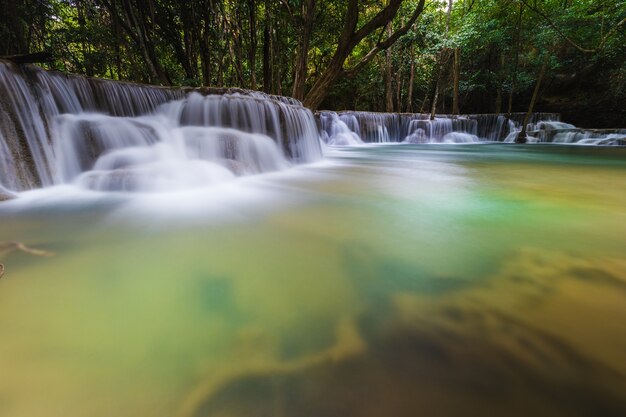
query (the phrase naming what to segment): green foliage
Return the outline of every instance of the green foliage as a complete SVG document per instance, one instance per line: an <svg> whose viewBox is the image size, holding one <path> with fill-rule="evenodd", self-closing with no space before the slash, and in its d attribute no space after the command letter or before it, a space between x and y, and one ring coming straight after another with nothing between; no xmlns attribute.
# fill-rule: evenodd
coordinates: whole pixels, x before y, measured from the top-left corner
<svg viewBox="0 0 626 417"><path fill-rule="evenodd" d="M626 0L455 0L450 14L448 31L447 1L428 1L421 16L411 29L392 46L388 56L382 51L355 75L341 78L324 102L324 106L337 109L356 107L365 110L384 110L386 66L392 67L392 88L397 110L418 109L430 100L437 77L441 76L441 112L450 108L454 75L451 56L454 49L460 50L459 88L462 108L468 112L494 111L497 96L512 95L515 110L523 110L545 56L549 57L547 77L556 90L568 79L567 88L576 89L573 80L580 80L587 88L604 89L604 100L622 100L626 95L626 23ZM191 86L207 85L253 87L277 94L289 95L293 82L304 0L189 0L185 2L170 0L26 0L22 2L0 0L0 14L11 17L0 22L0 54L7 55L49 50L56 58L49 66L54 69L125 80ZM313 27L309 45L306 84L307 90L329 65L343 28L348 1L316 0ZM354 65L389 34L383 27L373 32L354 48L345 63L345 68ZM387 2L380 0L360 1L357 29L381 10ZM419 0L405 0L391 26L392 32L402 26L413 12ZM411 71L413 75L412 103L408 103Z"/></svg>

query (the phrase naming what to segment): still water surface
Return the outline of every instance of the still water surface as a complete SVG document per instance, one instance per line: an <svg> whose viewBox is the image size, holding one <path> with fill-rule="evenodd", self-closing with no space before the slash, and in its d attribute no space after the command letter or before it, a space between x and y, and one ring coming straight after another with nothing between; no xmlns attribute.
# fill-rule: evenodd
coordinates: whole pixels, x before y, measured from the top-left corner
<svg viewBox="0 0 626 417"><path fill-rule="evenodd" d="M137 197L81 195L66 189L31 193L0 207L0 240L22 241L56 254L42 259L23 253L0 253L7 274L0 282L0 417L243 416L626 416L626 149L507 145L415 146L393 145L333 150L326 162L282 173L263 175L202 191Z"/></svg>

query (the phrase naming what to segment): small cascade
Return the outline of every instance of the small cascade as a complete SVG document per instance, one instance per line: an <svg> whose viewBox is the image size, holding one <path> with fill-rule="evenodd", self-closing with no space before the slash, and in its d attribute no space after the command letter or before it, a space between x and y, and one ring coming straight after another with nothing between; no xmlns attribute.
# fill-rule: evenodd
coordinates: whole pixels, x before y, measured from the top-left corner
<svg viewBox="0 0 626 417"><path fill-rule="evenodd" d="M181 89L157 87L81 77L46 71L33 66L19 66L0 60L0 186L8 190L19 191L62 184L74 184L84 188L105 191L161 191L203 186L241 176L284 169L295 163L307 163L322 159L319 134L313 114L295 99L239 90Z"/></svg>
<svg viewBox="0 0 626 417"><path fill-rule="evenodd" d="M523 115L515 114L509 119L501 115L464 115L460 116L438 115L433 121L428 114L352 112L345 112L337 113L323 110L319 115L323 131L326 131L326 142L332 145L333 141L334 124L338 121L343 121L352 133L357 134L364 143L402 142L407 143L463 143L485 141L501 141L516 125L516 118L523 119Z"/></svg>
<svg viewBox="0 0 626 417"><path fill-rule="evenodd" d="M321 115L321 119L328 118L333 120L323 120L322 125L329 128L329 131L323 130L323 139L328 145L335 146L350 146L364 144L360 137L360 127L356 118L352 115L345 115L339 116L335 113L329 112Z"/></svg>
<svg viewBox="0 0 626 417"><path fill-rule="evenodd" d="M49 162L53 159L53 152L49 139L47 121L40 111L38 101L32 91L25 77L16 76L10 65L0 62L0 149L2 153L0 171L0 184L17 191L36 187L42 185L51 185L53 181Z"/></svg>
<svg viewBox="0 0 626 417"><path fill-rule="evenodd" d="M495 142L514 142L525 119L526 113L514 113L507 117L501 114L445 115L437 115L433 121L428 114L403 114L356 112L341 112L321 111L319 115L322 129L325 133L323 140L333 146L337 139L345 136L345 128L366 143L397 142L413 144L436 143L472 143ZM530 143L543 142L606 145L622 145L626 142L625 130L597 131L578 129L573 125L560 121L560 115L553 113L533 113L527 125L527 130ZM342 127L336 127L340 122Z"/></svg>
<svg viewBox="0 0 626 417"><path fill-rule="evenodd" d="M542 130L538 132L538 136L542 142L549 142L554 143L590 145L615 146L622 146L626 145L626 129L610 129L594 130L580 129L573 127L551 130Z"/></svg>
<svg viewBox="0 0 626 417"><path fill-rule="evenodd" d="M428 115L417 115L417 117L410 121L408 131L402 142L407 143L459 143L465 143L469 140L471 143L476 138L477 122L468 118L460 117L455 118L437 117L432 121Z"/></svg>

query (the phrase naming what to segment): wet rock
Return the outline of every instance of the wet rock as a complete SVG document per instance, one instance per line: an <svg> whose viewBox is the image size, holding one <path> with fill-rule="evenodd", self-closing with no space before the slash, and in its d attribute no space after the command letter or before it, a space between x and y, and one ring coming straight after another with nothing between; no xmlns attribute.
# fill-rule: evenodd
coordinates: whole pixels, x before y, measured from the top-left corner
<svg viewBox="0 0 626 417"><path fill-rule="evenodd" d="M3 187L0 184L0 202L10 200L16 198L16 195Z"/></svg>

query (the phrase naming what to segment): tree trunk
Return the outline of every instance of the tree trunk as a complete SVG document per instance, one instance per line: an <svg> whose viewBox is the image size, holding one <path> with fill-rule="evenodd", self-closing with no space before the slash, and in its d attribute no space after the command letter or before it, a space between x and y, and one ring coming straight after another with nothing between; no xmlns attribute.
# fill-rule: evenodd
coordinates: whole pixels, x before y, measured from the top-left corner
<svg viewBox="0 0 626 417"><path fill-rule="evenodd" d="M116 0L109 1L105 0L101 0L111 14L115 13L118 18L121 25L139 49L148 70L150 77L153 82L158 82L164 85L172 85L168 76L159 64L154 47L147 33L145 10L141 9L141 15L138 17L131 0L121 0L122 7L121 14L117 13L117 9L114 5Z"/></svg>
<svg viewBox="0 0 626 417"><path fill-rule="evenodd" d="M344 72L343 66L346 60L353 50L363 39L376 30L385 26L394 19L403 0L389 0L388 5L368 21L362 24L357 31L357 24L359 20L359 0L348 0L348 6L341 35L337 44L337 48L328 66L316 81L305 97L304 104L314 110L318 108L335 82ZM401 36L407 32L422 12L426 0L420 0L409 21L386 40L377 44L352 70L356 70L370 61L377 52L389 48Z"/></svg>
<svg viewBox="0 0 626 417"><path fill-rule="evenodd" d="M419 111L420 114L426 113L426 111L429 107L429 99L431 95L431 91L430 86L429 86L424 95Z"/></svg>
<svg viewBox="0 0 626 417"><path fill-rule="evenodd" d="M438 100L439 92L439 76L436 82L432 101L431 102L430 116L430 120L435 120L436 109Z"/></svg>
<svg viewBox="0 0 626 417"><path fill-rule="evenodd" d="M444 68L448 61L449 57L449 51L445 46L441 51L439 55L439 64L433 97L431 104L430 120L434 120L442 81L444 70ZM450 27L451 14L453 1L452 0L448 0L448 7L446 19L446 27L444 37L447 40Z"/></svg>
<svg viewBox="0 0 626 417"><path fill-rule="evenodd" d="M181 17L182 30L179 29L177 24L174 23L174 17L168 14L167 19L162 26L162 31L167 33L164 34L172 44L179 62L184 70L186 79L197 79L197 68L194 61L194 54L196 40L194 34L196 24L194 15L193 2L191 2L191 11L187 5L181 7L180 19ZM175 29L164 30L163 26ZM182 43L180 35L182 31Z"/></svg>
<svg viewBox="0 0 626 417"><path fill-rule="evenodd" d="M282 95L282 73L281 69L285 68L281 64L285 54L278 53L277 49L280 45L279 40L283 38L278 35L282 35L282 34L278 27L275 27L272 40L272 62L273 84L272 91L273 89L273 94Z"/></svg>
<svg viewBox="0 0 626 417"><path fill-rule="evenodd" d="M402 112L402 95L404 80L403 74L401 70L402 66L400 63L400 69L397 76L396 81L396 103L395 108L397 112ZM399 51L399 60L401 61L403 50Z"/></svg>
<svg viewBox="0 0 626 417"><path fill-rule="evenodd" d="M151 34L147 33L150 26L147 21L147 17L146 12L150 12L153 16L152 9L146 10L138 7L139 17L135 12L132 5L129 4L127 8L131 22L133 22L138 34L139 44L143 55L149 67L155 81L163 85L170 85L172 84L168 76L161 66L157 57Z"/></svg>
<svg viewBox="0 0 626 417"><path fill-rule="evenodd" d="M257 87L256 74L256 61L257 39L256 30L257 32L256 23L256 0L248 0L248 4L250 23L250 41L248 58L250 69L250 88L255 91Z"/></svg>
<svg viewBox="0 0 626 417"><path fill-rule="evenodd" d="M437 109L440 93L442 86L446 67L449 63L450 55L451 51L449 49L445 49L441 51L439 60L440 62L436 75L435 85L432 97L431 103L430 116L430 120L434 120Z"/></svg>
<svg viewBox="0 0 626 417"><path fill-rule="evenodd" d="M460 61L460 49L455 47L454 51L453 84L453 103L452 114L457 115L460 113L459 100L459 93L460 71L461 66Z"/></svg>
<svg viewBox="0 0 626 417"><path fill-rule="evenodd" d="M549 57L547 54L544 58L533 93L529 107L524 119L521 132L518 135L515 142L518 143L522 143L522 144L527 142L527 125L533 112L534 106L538 96L540 89L541 84L545 74L547 68Z"/></svg>
<svg viewBox="0 0 626 417"><path fill-rule="evenodd" d="M503 76L504 72L505 60L504 53L500 50L499 56L500 60L499 71L498 84L497 88L496 93L495 114L500 114L502 110L502 106L503 84Z"/></svg>
<svg viewBox="0 0 626 417"><path fill-rule="evenodd" d="M223 31L218 30L219 35L218 36L218 41L220 46L218 49L218 59L217 78L216 82L218 87L224 87L224 82L225 76L224 78L225 68L224 61L226 53L225 50L224 42L228 42L228 39L224 40ZM222 20L222 25L224 24Z"/></svg>
<svg viewBox="0 0 626 417"><path fill-rule="evenodd" d="M414 86L415 68L415 64L414 43L411 44L410 55L411 64L410 69L410 74L408 91L407 104L406 111L410 113L414 112L413 111L413 90Z"/></svg>
<svg viewBox="0 0 626 417"><path fill-rule="evenodd" d="M292 96L299 100L303 100L305 93L305 85L307 76L308 64L308 57L310 41L312 35L316 4L316 0L307 0L302 2L301 18L299 24L300 28L298 38L298 42L296 60L296 64L294 74L294 82L292 92Z"/></svg>
<svg viewBox="0 0 626 417"><path fill-rule="evenodd" d="M27 3L23 1L8 0L0 2L0 15L5 16L5 18L0 19L0 30L4 36L0 37L0 55L20 55L29 53L29 43L25 28L25 24L27 21L25 8Z"/></svg>
<svg viewBox="0 0 626 417"><path fill-rule="evenodd" d="M394 109L393 102L393 94L392 85L393 75L392 56L392 52L390 47L386 51L386 58L385 62L386 66L385 86L386 96L386 112L392 113ZM387 31L388 37L391 33L392 29L388 23L387 27Z"/></svg>
<svg viewBox="0 0 626 417"><path fill-rule="evenodd" d="M210 38L210 32L213 15L210 1L204 0L202 4L202 14L203 26L201 35L199 39L200 59L202 68L203 84L205 86L211 86L212 67L211 52L209 40Z"/></svg>
<svg viewBox="0 0 626 417"><path fill-rule="evenodd" d="M316 81L314 85L305 97L304 105L314 110L321 104L327 94L328 90L331 88L342 73L342 63L337 62L332 62L323 73Z"/></svg>
<svg viewBox="0 0 626 417"><path fill-rule="evenodd" d="M117 74L117 79L120 80L122 79L122 71L121 48L121 43L123 42L123 38L119 22L119 18L117 12L117 6L115 0L112 5L110 12L112 16L113 30L115 37L116 42L114 42L115 57Z"/></svg>
<svg viewBox="0 0 626 417"><path fill-rule="evenodd" d="M519 58L520 46L522 27L522 18L524 5L521 2L520 5L516 27L515 56L515 60L513 72L512 76L511 89L509 95L508 105L507 112L507 121L510 119L512 111L513 101L513 97L516 85L517 79L517 74L519 63Z"/></svg>
<svg viewBox="0 0 626 417"><path fill-rule="evenodd" d="M273 78L272 69L272 17L270 13L270 9L269 0L265 0L265 18L264 27L263 50L263 91L267 93L272 93Z"/></svg>
<svg viewBox="0 0 626 417"><path fill-rule="evenodd" d="M231 22L231 27L235 35L233 38L233 42L234 54L232 62L234 63L236 69L237 79L237 86L241 87L245 87L245 80L243 68L243 37L241 28L240 23L240 18L237 16L239 13L235 17L235 23Z"/></svg>

